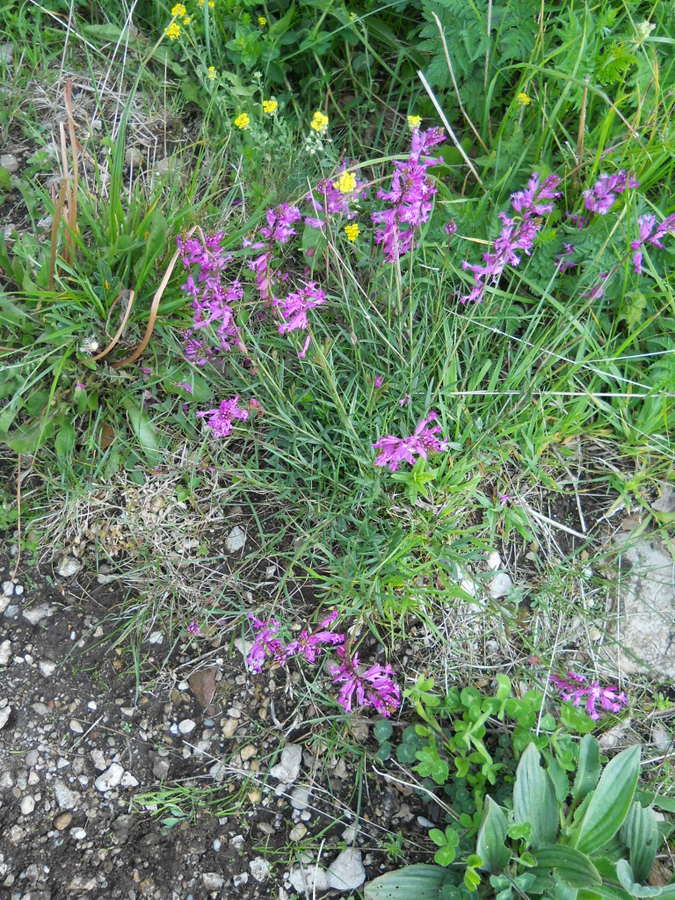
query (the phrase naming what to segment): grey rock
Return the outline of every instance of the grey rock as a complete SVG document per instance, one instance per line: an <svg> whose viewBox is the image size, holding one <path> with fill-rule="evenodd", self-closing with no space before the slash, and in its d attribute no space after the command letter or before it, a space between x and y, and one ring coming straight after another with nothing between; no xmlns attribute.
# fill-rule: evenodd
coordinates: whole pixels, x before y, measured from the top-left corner
<svg viewBox="0 0 675 900"><path fill-rule="evenodd" d="M246 543L246 533L241 526L237 525L232 528L225 541L225 548L228 553L234 553L243 549Z"/></svg>
<svg viewBox="0 0 675 900"><path fill-rule="evenodd" d="M204 872L202 875L202 879L204 886L207 891L213 891L220 890L224 884L224 878L221 874L214 872Z"/></svg>
<svg viewBox="0 0 675 900"><path fill-rule="evenodd" d="M75 809L80 800L80 795L70 789L61 779L54 782L53 790L56 800L60 809L69 810Z"/></svg>
<svg viewBox="0 0 675 900"><path fill-rule="evenodd" d="M307 867L296 867L292 869L289 874L289 880L295 891L303 895L313 897L316 893L329 889L329 877L326 871L315 866L309 866Z"/></svg>
<svg viewBox="0 0 675 900"><path fill-rule="evenodd" d="M70 556L63 556L60 561L55 573L64 578L70 577L79 573L83 566L82 562L74 557Z"/></svg>
<svg viewBox="0 0 675 900"><path fill-rule="evenodd" d="M645 672L655 674L659 680L664 677L670 679L675 678L675 588L673 577L675 562L672 555L657 537L625 535L614 540L621 553L621 564L631 566L628 574L621 577L618 589L617 624L616 635L609 636L618 640L621 649L616 660L616 650L607 647L607 655L617 661L620 669L627 673Z"/></svg>
<svg viewBox="0 0 675 900"><path fill-rule="evenodd" d="M329 867L328 872L329 887L338 891L352 891L357 889L364 883L366 875L362 860L362 855L360 850L353 848L348 848L339 854Z"/></svg>
<svg viewBox="0 0 675 900"><path fill-rule="evenodd" d="M310 791L307 787L299 786L292 791L290 798L292 807L297 810L301 811L306 809L309 805Z"/></svg>
<svg viewBox="0 0 675 900"><path fill-rule="evenodd" d="M121 779L120 783L123 788L132 788L138 786L139 782L137 778L131 773L127 771L125 771Z"/></svg>
<svg viewBox="0 0 675 900"><path fill-rule="evenodd" d="M489 587L489 592L492 599L498 599L508 595L513 586L512 580L507 573L499 572L495 576L491 581Z"/></svg>
<svg viewBox="0 0 675 900"><path fill-rule="evenodd" d="M235 888L241 887L247 884L249 879L249 874L246 872L245 872L234 875L232 881Z"/></svg>
<svg viewBox="0 0 675 900"><path fill-rule="evenodd" d="M14 590L14 584L11 580L7 580L2 582L2 592L4 596L9 597L13 596Z"/></svg>
<svg viewBox="0 0 675 900"><path fill-rule="evenodd" d="M0 729L2 729L7 723L11 714L12 708L8 705L3 708L0 708Z"/></svg>
<svg viewBox="0 0 675 900"><path fill-rule="evenodd" d="M0 167L5 169L11 173L15 173L18 169L19 165L16 156L8 153L0 155Z"/></svg>
<svg viewBox="0 0 675 900"><path fill-rule="evenodd" d="M300 744L287 743L282 751L280 762L271 768L270 774L281 782L285 784L293 783L297 779L299 775L302 756L302 748Z"/></svg>
<svg viewBox="0 0 675 900"><path fill-rule="evenodd" d="M80 827L75 827L70 830L70 834L73 839L77 841L85 840L87 834L84 828Z"/></svg>
<svg viewBox="0 0 675 900"><path fill-rule="evenodd" d="M651 505L652 509L658 512L669 514L675 513L675 487L667 482L660 483L661 495Z"/></svg>
<svg viewBox="0 0 675 900"><path fill-rule="evenodd" d="M307 833L307 828L303 823L299 823L293 827L289 833L289 840L296 842L302 839Z"/></svg>
<svg viewBox="0 0 675 900"><path fill-rule="evenodd" d="M97 790L103 793L110 790L119 785L124 773L123 767L119 763L113 762L108 769L95 779L94 784Z"/></svg>
<svg viewBox="0 0 675 900"><path fill-rule="evenodd" d="M167 778L170 770L170 761L160 758L154 761L152 771L153 771L153 775L161 781Z"/></svg>
<svg viewBox="0 0 675 900"><path fill-rule="evenodd" d="M104 755L100 749L96 748L90 752L90 756L94 765L97 770L101 772L105 770L107 766Z"/></svg>
<svg viewBox="0 0 675 900"><path fill-rule="evenodd" d="M249 862L249 869L252 876L258 883L262 883L266 881L270 873L270 865L263 857L256 857Z"/></svg>
<svg viewBox="0 0 675 900"><path fill-rule="evenodd" d="M82 734L85 730L79 721L75 719L71 719L69 725L70 730L75 733Z"/></svg>
<svg viewBox="0 0 675 900"><path fill-rule="evenodd" d="M30 815L34 811L35 807L35 799L31 795L27 795L22 798L21 802L20 807L21 812L23 816Z"/></svg>
<svg viewBox="0 0 675 900"><path fill-rule="evenodd" d="M42 675L46 678L50 677L55 671L57 667L57 663L53 661L49 660L43 660L38 663L39 669Z"/></svg>
<svg viewBox="0 0 675 900"><path fill-rule="evenodd" d="M43 603L23 610L23 616L30 624L35 626L44 619L53 615L55 608L49 604Z"/></svg>
<svg viewBox="0 0 675 900"><path fill-rule="evenodd" d="M189 719L185 719L178 723L178 729L181 734L186 735L191 733L195 728L196 724L193 720Z"/></svg>
<svg viewBox="0 0 675 900"><path fill-rule="evenodd" d="M8 664L11 654L11 643L9 640L5 640L0 643L0 665L4 666Z"/></svg>

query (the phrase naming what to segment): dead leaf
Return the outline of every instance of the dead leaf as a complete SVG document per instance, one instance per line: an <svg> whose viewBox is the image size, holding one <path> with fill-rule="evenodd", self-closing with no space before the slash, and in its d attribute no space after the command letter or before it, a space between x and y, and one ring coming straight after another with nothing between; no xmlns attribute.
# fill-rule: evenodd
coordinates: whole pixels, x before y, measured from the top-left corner
<svg viewBox="0 0 675 900"><path fill-rule="evenodd" d="M209 707L215 695L216 687L216 676L219 669L214 666L210 666L199 670L191 674L188 680L191 690L204 708Z"/></svg>

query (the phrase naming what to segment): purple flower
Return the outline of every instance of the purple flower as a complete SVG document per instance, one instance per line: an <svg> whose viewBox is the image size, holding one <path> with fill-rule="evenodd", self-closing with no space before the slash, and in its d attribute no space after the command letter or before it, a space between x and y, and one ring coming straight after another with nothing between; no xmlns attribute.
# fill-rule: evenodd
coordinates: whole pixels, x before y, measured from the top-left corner
<svg viewBox="0 0 675 900"><path fill-rule="evenodd" d="M377 375L374 380L374 385L376 389L378 389L382 387L384 380L384 379L382 375Z"/></svg>
<svg viewBox="0 0 675 900"><path fill-rule="evenodd" d="M277 208L267 210L266 215L267 225L260 228L259 233L268 240L277 242L281 244L287 243L296 232L292 226L302 218L302 215L297 207L287 203L282 203Z"/></svg>
<svg viewBox="0 0 675 900"><path fill-rule="evenodd" d="M598 281L589 291L582 295L584 298L596 300L600 299L604 296L607 285L607 280L610 274L609 272L603 272L598 275Z"/></svg>
<svg viewBox="0 0 675 900"><path fill-rule="evenodd" d="M347 712L351 712L355 701L359 707L371 706L382 715L388 717L400 707L400 688L393 680L394 672L391 666L375 664L364 670L360 666L358 653L354 653L351 657L345 647L341 646L335 650L342 663L328 667L334 683L342 685L338 697L338 702Z"/></svg>
<svg viewBox="0 0 675 900"><path fill-rule="evenodd" d="M592 720L597 720L601 717L596 707L598 703L603 711L618 713L628 702L627 695L613 686L602 687L598 681L588 683L586 677L573 671L568 671L566 677L551 675L550 680L561 693L562 699L570 702L577 707L585 700L585 710Z"/></svg>
<svg viewBox="0 0 675 900"><path fill-rule="evenodd" d="M337 619L338 613L334 610L322 620L314 631L307 629L301 631L297 639L289 642L284 651L285 659L298 654L302 655L309 663L315 663L318 657L327 646L334 646L344 643L346 638L344 634L335 633L327 629Z"/></svg>
<svg viewBox="0 0 675 900"><path fill-rule="evenodd" d="M488 285L497 283L506 265L517 266L520 262L519 250L530 256L535 238L542 226L541 216L552 211L555 199L560 195L555 189L560 184L560 178L555 175L548 176L540 186L540 176L536 173L531 176L525 189L512 195L511 202L514 210L522 216L520 220L508 217L504 212L500 213L499 217L502 222L502 228L494 243L494 250L483 255L484 265L472 264L465 260L461 263L463 268L472 272L474 277L474 283L469 294L460 298L462 302L481 302L484 298L485 290Z"/></svg>
<svg viewBox="0 0 675 900"><path fill-rule="evenodd" d="M357 214L352 208L352 204L363 196L367 190L367 185L356 183L353 189L345 192L340 190L341 180L339 176L344 174L350 167L346 160L340 167L337 180L333 178L320 181L315 190L321 196L315 197L314 192L310 191L305 197L306 201L317 215L304 218L305 224L318 229L324 228L326 217L340 215L352 220Z"/></svg>
<svg viewBox="0 0 675 900"><path fill-rule="evenodd" d="M387 466L392 472L397 470L402 461L414 465L416 461L415 456L427 459L429 451L437 452L447 450L447 442L436 437L441 429L440 425L428 426L430 422L438 418L438 414L432 411L423 419L418 424L413 434L405 438L400 438L390 435L384 436L372 445L373 449L381 451L373 463L377 466Z"/></svg>
<svg viewBox="0 0 675 900"><path fill-rule="evenodd" d="M222 437L227 436L232 432L233 424L233 419L246 420L249 414L247 410L237 406L240 398L238 394L228 400L223 400L217 408L205 411L197 412L197 418L206 418L206 424L217 436Z"/></svg>
<svg viewBox="0 0 675 900"><path fill-rule="evenodd" d="M193 394L193 388L191 384L187 382L180 382L176 384L179 387L189 394Z"/></svg>
<svg viewBox="0 0 675 900"><path fill-rule="evenodd" d="M408 405L412 402L412 398L410 394L406 392L398 401L398 406L403 407Z"/></svg>
<svg viewBox="0 0 675 900"><path fill-rule="evenodd" d="M443 227L443 229L448 236L454 235L457 231L457 223L453 220L449 220Z"/></svg>
<svg viewBox="0 0 675 900"><path fill-rule="evenodd" d="M443 162L442 158L430 158L425 155L430 148L446 139L441 129L430 129L424 132L417 129L412 134L411 152L407 160L394 162L394 169L389 190L379 189L377 197L389 203L392 207L371 213L372 221L381 227L375 230L375 243L382 244L385 260L391 262L407 253L413 248L416 232L429 219L433 205L432 197L437 193L437 188L427 175L428 168Z"/></svg>
<svg viewBox="0 0 675 900"><path fill-rule="evenodd" d="M661 249L665 249L661 239L667 234L675 232L675 213L669 216L656 227L656 219L654 215L648 214L638 218L639 239L631 242L630 247L634 251L632 259L636 274L642 274L642 263L643 257L642 248L643 244L648 243Z"/></svg>
<svg viewBox="0 0 675 900"><path fill-rule="evenodd" d="M246 665L252 672L260 672L266 660L271 657L276 663L284 664L286 657L283 643L276 637L280 629L279 622L273 618L266 623L252 615L247 614L256 632L255 640L246 658Z"/></svg>
<svg viewBox="0 0 675 900"><path fill-rule="evenodd" d="M567 212L566 216L578 229L582 229L586 226L587 222L586 218L580 215Z"/></svg>
<svg viewBox="0 0 675 900"><path fill-rule="evenodd" d="M298 291L290 293L285 299L273 298L274 305L279 308L284 321L279 325L278 330L280 334L286 334L291 331L298 330L307 330L309 326L307 312L326 302L325 293L319 288L315 282L308 282Z"/></svg>
<svg viewBox="0 0 675 900"><path fill-rule="evenodd" d="M558 270L563 274L567 269L576 267L577 263L571 259L575 251L574 245L569 243L565 243L563 252L557 255L556 260L558 266Z"/></svg>
<svg viewBox="0 0 675 900"><path fill-rule="evenodd" d="M637 180L623 169L618 172L610 175L602 174L592 188L583 192L585 207L588 211L594 212L605 216L616 200L618 195L622 194L629 188L634 188L638 186Z"/></svg>
<svg viewBox="0 0 675 900"><path fill-rule="evenodd" d="M198 636L202 635L202 631L198 623L193 619L188 626L187 631L192 634Z"/></svg>
<svg viewBox="0 0 675 900"><path fill-rule="evenodd" d="M498 494L499 505L506 506L511 502L511 496L506 493L502 493Z"/></svg>

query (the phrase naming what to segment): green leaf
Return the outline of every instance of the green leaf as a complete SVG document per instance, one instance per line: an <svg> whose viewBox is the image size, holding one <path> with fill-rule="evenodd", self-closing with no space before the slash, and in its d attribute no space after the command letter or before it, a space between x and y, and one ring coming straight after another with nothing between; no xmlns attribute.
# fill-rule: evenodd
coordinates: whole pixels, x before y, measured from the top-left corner
<svg viewBox="0 0 675 900"><path fill-rule="evenodd" d="M379 720L373 727L373 734L376 740L380 743L388 740L391 736L393 732L393 724L387 720Z"/></svg>
<svg viewBox="0 0 675 900"><path fill-rule="evenodd" d="M439 866L416 864L393 871L380 876L367 884L364 893L365 900L438 900L440 889L446 884L451 884L451 875L448 870Z"/></svg>
<svg viewBox="0 0 675 900"><path fill-rule="evenodd" d="M446 844L437 850L434 856L434 860L438 865L445 866L451 865L455 860L457 852L455 847L448 844Z"/></svg>
<svg viewBox="0 0 675 900"><path fill-rule="evenodd" d="M630 865L637 881L642 882L647 880L656 856L659 838L656 818L651 808L643 808L639 802L634 801L622 826L620 836L629 851Z"/></svg>
<svg viewBox="0 0 675 900"><path fill-rule="evenodd" d="M142 407L137 407L130 398L124 403L131 427L138 440L140 446L151 464L158 464L162 458L160 450L160 434Z"/></svg>
<svg viewBox="0 0 675 900"><path fill-rule="evenodd" d="M596 726L594 721L582 710L567 702L563 702L560 708L560 718L564 726L572 733L585 734L593 731Z"/></svg>
<svg viewBox="0 0 675 900"><path fill-rule="evenodd" d="M579 803L591 791L596 787L601 770L599 744L593 736L586 734L580 742L577 770L572 790L572 795L575 803Z"/></svg>
<svg viewBox="0 0 675 900"><path fill-rule="evenodd" d="M637 791L636 793L636 797L642 804L648 804L672 813L675 813L675 798L671 798L663 797L651 792Z"/></svg>
<svg viewBox="0 0 675 900"><path fill-rule="evenodd" d="M588 887L602 883L601 876L589 857L571 847L557 844L548 846L543 846L533 852L538 866L547 869L555 869L560 878L574 886L581 887Z"/></svg>
<svg viewBox="0 0 675 900"><path fill-rule="evenodd" d="M617 862L616 867L616 871L618 879L622 887L634 898L644 898L657 897L672 900L675 896L675 886L643 886L636 882L634 873L630 865L627 860L623 859Z"/></svg>
<svg viewBox="0 0 675 900"><path fill-rule="evenodd" d="M607 844L621 827L631 805L636 788L639 771L640 757L640 746L635 746L627 749L618 754L605 768L583 816L570 845L588 854L594 854Z"/></svg>
<svg viewBox="0 0 675 900"><path fill-rule="evenodd" d="M65 421L62 424L55 438L54 445L55 451L59 460L65 460L71 455L75 445L76 437L75 430L71 422Z"/></svg>
<svg viewBox="0 0 675 900"><path fill-rule="evenodd" d="M552 783L548 775L540 765L540 755L535 745L531 743L525 750L518 764L513 793L513 820L516 824L530 823L532 827L531 847L536 847L554 842L558 832L559 820L559 812Z"/></svg>
<svg viewBox="0 0 675 900"><path fill-rule="evenodd" d="M488 796L485 801L486 811L477 839L476 850L484 861L484 867L490 872L499 873L506 867L512 853L505 845L508 824L505 813L499 805L494 802L492 798Z"/></svg>

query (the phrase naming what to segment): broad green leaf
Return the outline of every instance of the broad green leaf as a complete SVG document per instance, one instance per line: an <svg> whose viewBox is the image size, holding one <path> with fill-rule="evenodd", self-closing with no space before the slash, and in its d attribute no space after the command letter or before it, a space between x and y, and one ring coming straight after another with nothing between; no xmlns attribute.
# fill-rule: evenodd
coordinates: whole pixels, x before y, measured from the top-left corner
<svg viewBox="0 0 675 900"><path fill-rule="evenodd" d="M631 866L627 860L623 859L616 863L616 871L618 879L623 888L634 898L648 898L655 897L670 900L675 897L675 886L671 885L658 886L645 886L641 885L636 881L636 877Z"/></svg>
<svg viewBox="0 0 675 900"><path fill-rule="evenodd" d="M75 430L71 422L63 422L56 435L54 443L54 447L58 458L61 460L67 459L74 449L76 438Z"/></svg>
<svg viewBox="0 0 675 900"><path fill-rule="evenodd" d="M366 885L364 893L365 900L437 900L442 885L451 883L451 877L447 869L439 866L416 864L384 874L375 879Z"/></svg>
<svg viewBox="0 0 675 900"><path fill-rule="evenodd" d="M639 771L640 755L640 747L636 746L620 752L605 768L583 816L572 838L571 845L582 852L594 854L605 846L621 827L631 805L636 788Z"/></svg>
<svg viewBox="0 0 675 900"><path fill-rule="evenodd" d="M484 861L484 867L490 872L501 872L507 864L511 855L510 851L505 845L508 824L505 813L500 806L493 801L491 797L487 797L485 802L486 808L486 813L477 838L476 851Z"/></svg>
<svg viewBox="0 0 675 900"><path fill-rule="evenodd" d="M651 808L643 808L639 802L634 801L631 806L621 829L620 836L629 851L630 864L636 881L643 882L647 880L656 856L659 838L656 818Z"/></svg>
<svg viewBox="0 0 675 900"><path fill-rule="evenodd" d="M562 845L542 846L533 852L539 866L546 869L555 869L560 878L574 886L581 887L589 887L602 883L601 876L589 857L575 849Z"/></svg>
<svg viewBox="0 0 675 900"><path fill-rule="evenodd" d="M524 751L517 768L513 794L513 820L516 824L529 823L532 827L531 847L554 843L558 831L559 821L559 811L553 786L549 777L540 764L540 754L534 744L530 744Z"/></svg>
<svg viewBox="0 0 675 900"><path fill-rule="evenodd" d="M588 793L594 789L598 781L601 768L600 763L599 744L593 736L586 734L581 740L579 748L579 756L576 774L572 790L572 795L576 804L582 801Z"/></svg>
<svg viewBox="0 0 675 900"><path fill-rule="evenodd" d="M145 411L140 407L136 406L130 401L125 404L127 411L129 422L141 448L150 462L155 464L161 461L162 455L160 451L159 432L150 419Z"/></svg>
<svg viewBox="0 0 675 900"><path fill-rule="evenodd" d="M675 813L675 798L663 797L651 792L637 791L636 794L636 799L640 800L641 803L648 804L672 813Z"/></svg>

